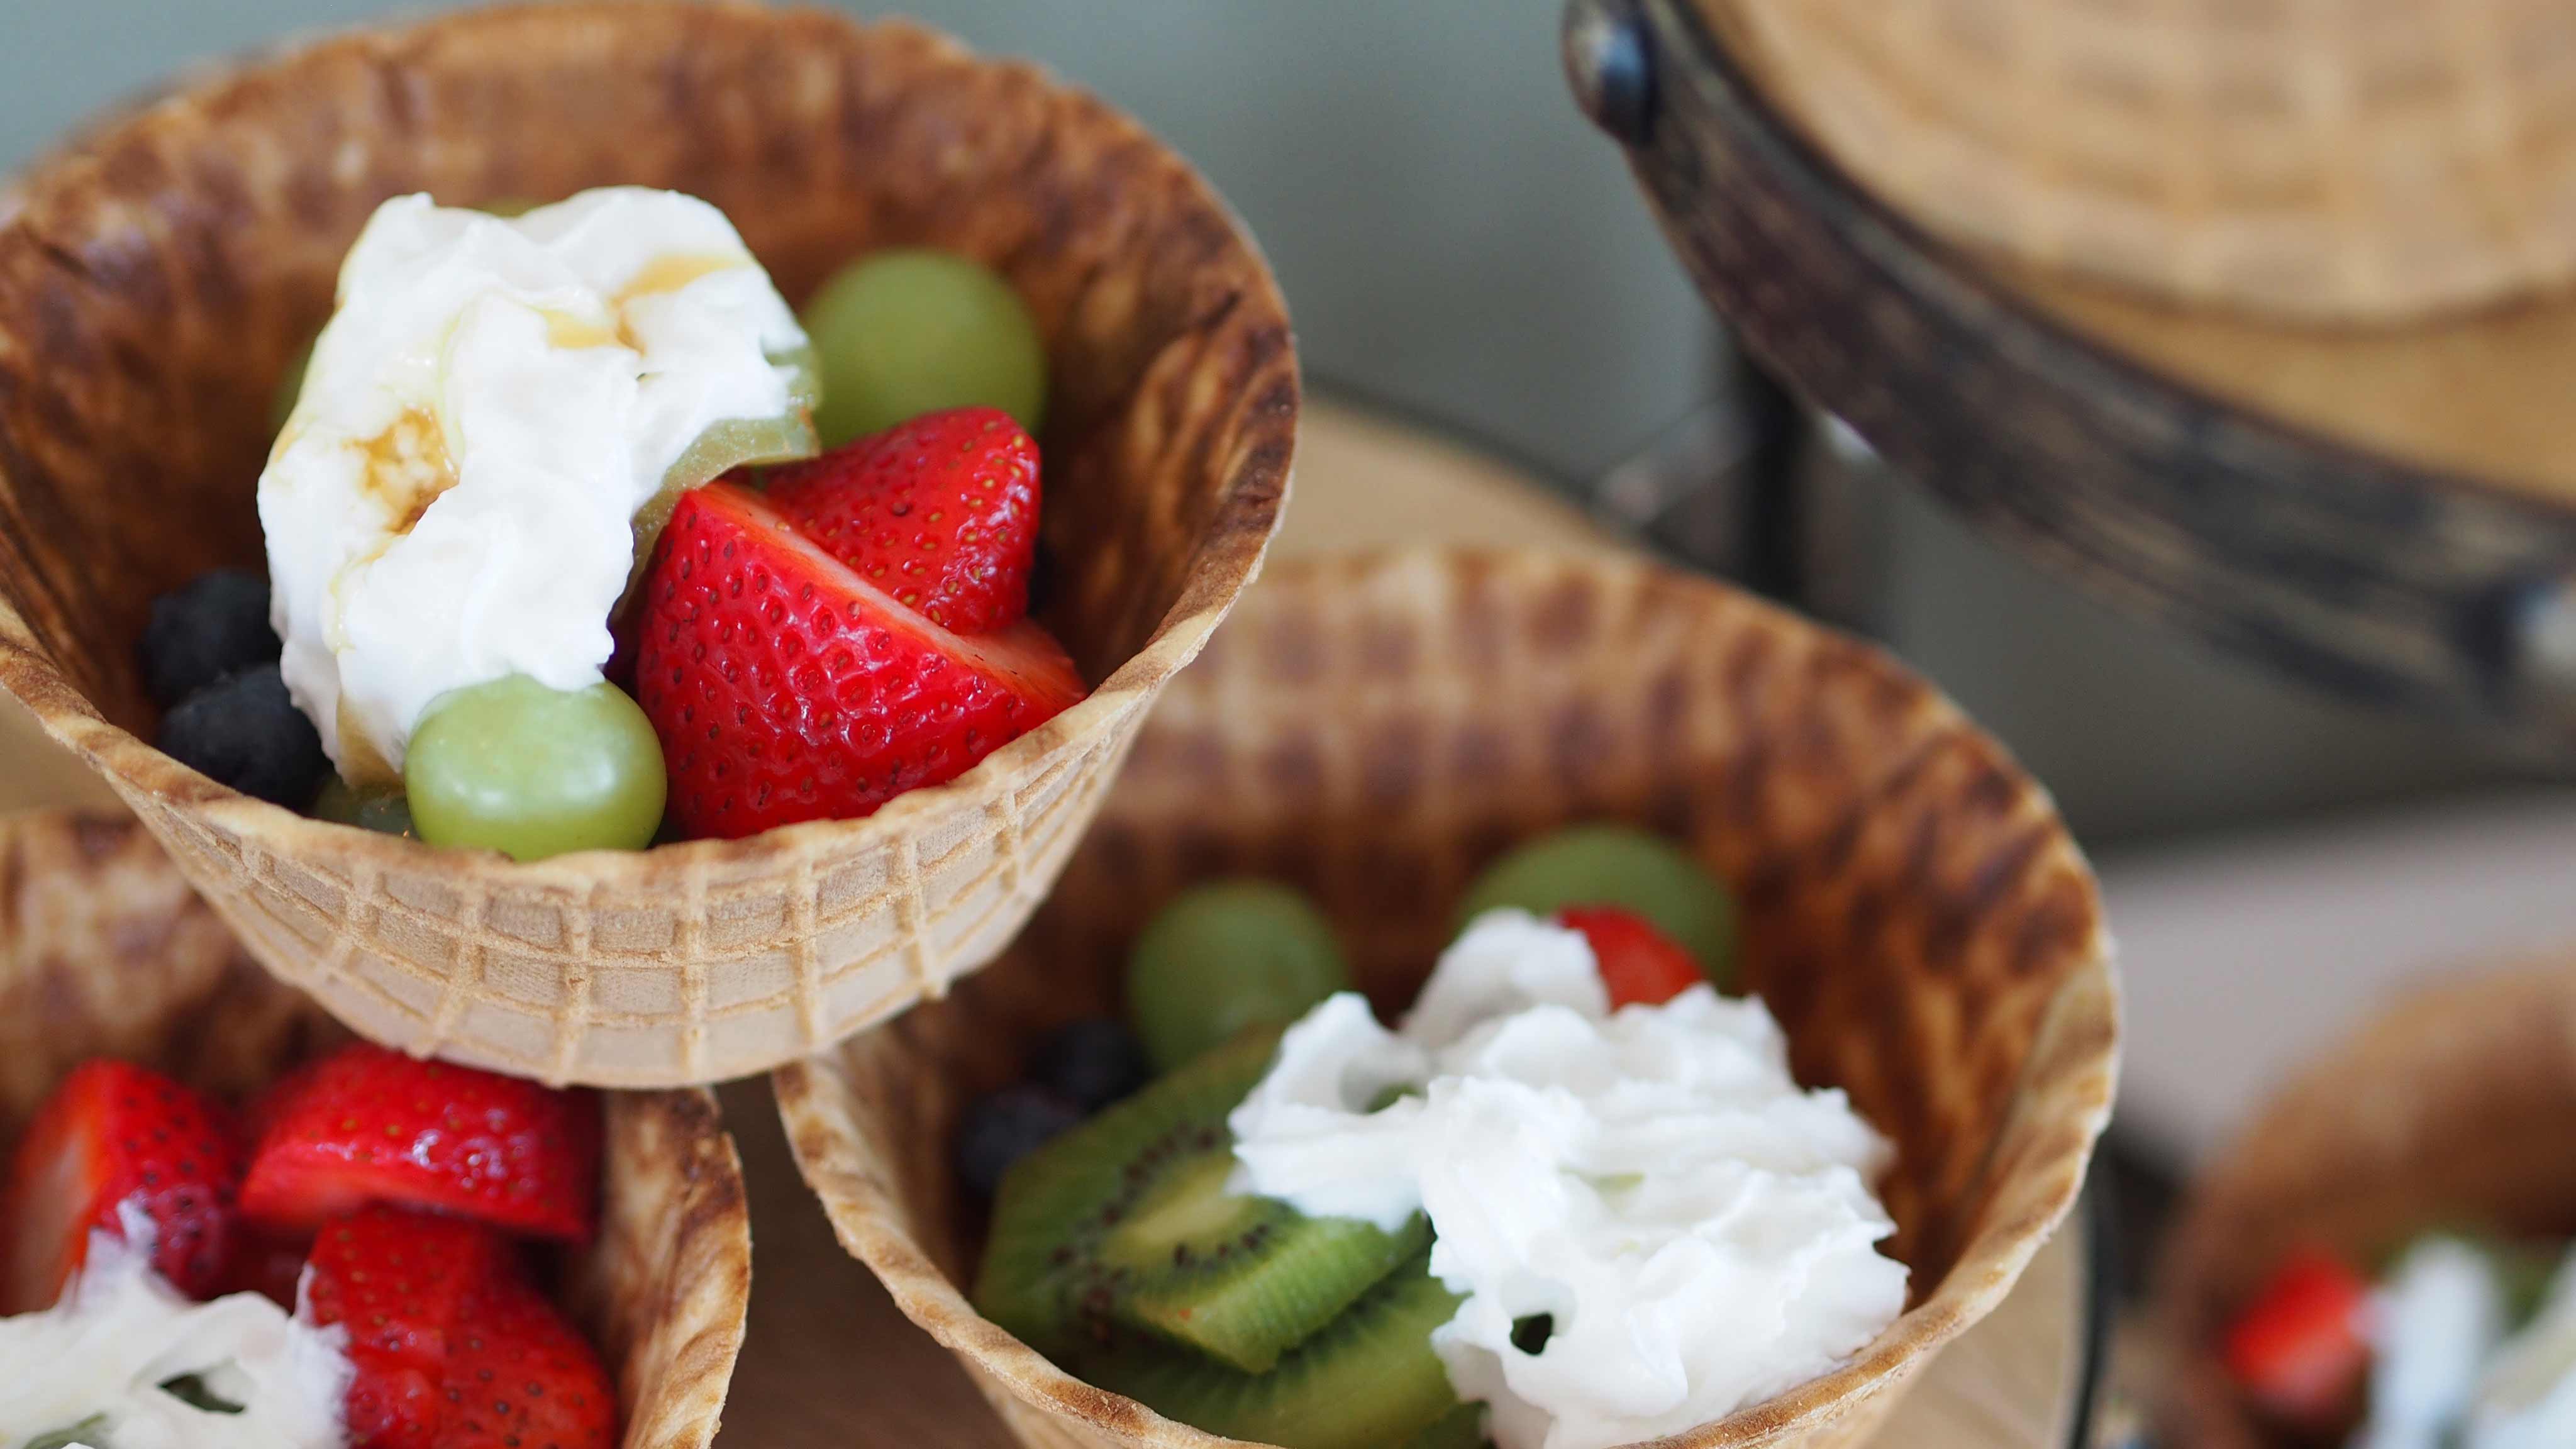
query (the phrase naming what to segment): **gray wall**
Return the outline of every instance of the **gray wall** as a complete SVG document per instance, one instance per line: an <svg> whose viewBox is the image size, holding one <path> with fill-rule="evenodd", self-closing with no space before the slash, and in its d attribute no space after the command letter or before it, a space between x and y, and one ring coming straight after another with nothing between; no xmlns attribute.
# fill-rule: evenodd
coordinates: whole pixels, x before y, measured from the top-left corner
<svg viewBox="0 0 2576 1449"><path fill-rule="evenodd" d="M1452 421L1562 476L1589 476L1683 415L1706 388L1715 335L1612 150L1575 117L1554 58L1558 0L924 0L912 10L985 48L1035 56L1128 108L1194 158L1240 208L1276 264L1294 307L1310 374L1323 383ZM2424 728L2367 717L2286 689L2069 599L1917 501L1891 500L1883 629L2023 751L2093 837L2198 828L2459 781L2485 772L2475 752ZM343 24L403 7L365 0L0 0L0 164L16 160L83 114L192 60L303 27Z"/></svg>

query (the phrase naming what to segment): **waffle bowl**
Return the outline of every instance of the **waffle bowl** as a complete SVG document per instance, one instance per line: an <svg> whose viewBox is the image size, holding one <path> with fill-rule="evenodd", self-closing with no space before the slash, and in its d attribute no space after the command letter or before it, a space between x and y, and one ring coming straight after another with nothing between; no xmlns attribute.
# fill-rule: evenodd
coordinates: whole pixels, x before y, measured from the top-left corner
<svg viewBox="0 0 2576 1449"><path fill-rule="evenodd" d="M1257 567L1284 500L1299 392L1287 315L1263 259L1195 173L1125 117L1025 66L983 61L914 26L736 4L574 3L462 12L405 28L357 32L221 70L88 133L0 194L0 681L105 777L262 961L372 1039L551 1081L660 1087L747 1075L820 1047L945 987L1001 949L1055 876L1156 693L1199 649ZM378 201L422 189L449 203L554 196L609 182L674 186L722 206L793 302L851 255L881 245L940 245L993 263L1030 303L1051 355L1045 539L1061 569L1043 618L1066 643L1094 694L946 786L907 793L866 821L809 823L754 838L516 863L326 825L235 794L152 749L133 651L149 599L207 567L261 556L252 493L267 446L268 391L296 348L325 318L340 255Z"/></svg>
<svg viewBox="0 0 2576 1449"><path fill-rule="evenodd" d="M2576 1121L2576 964L2560 963L2419 988L2299 1074L2259 1112L2192 1190L2156 1286L2155 1334L2166 1371L2156 1407L2159 1441L2176 1449L2273 1449L2287 1442L2267 1432L2236 1392L2216 1352L2223 1328L2287 1251L2314 1246L2370 1263L2429 1227L2468 1227L2549 1239L2576 1238L2576 1156L2567 1151L2569 1122Z"/></svg>
<svg viewBox="0 0 2576 1449"><path fill-rule="evenodd" d="M347 1032L309 1001L258 969L149 836L130 819L72 813L37 813L0 818L0 1152L59 1077L87 1058L109 1054L143 1062L200 1088L237 1101ZM601 1229L595 1242L568 1264L562 1294L617 1379L626 1449L701 1449L712 1442L742 1339L750 1289L750 1227L739 1162L708 1091L686 1090L608 1096Z"/></svg>
<svg viewBox="0 0 2576 1449"><path fill-rule="evenodd" d="M1169 691L1097 825L1018 948L954 994L773 1076L791 1145L844 1245L880 1276L903 1311L954 1352L1021 1442L1034 1446L1211 1446L1226 1443L1075 1380L975 1313L965 1296L981 1230L947 1166L950 1131L965 1100L1013 1078L1034 1038L1069 1017L1112 1008L1125 947L1155 905L1191 879L1249 871L1297 883L1334 919L1359 981L1384 1014L1402 1009L1445 941L1453 905L1478 867L1516 841L1580 818L1633 819L1683 841L1742 891L1749 980L1787 1027L1799 1080L1837 1085L1898 1144L1899 1164L1882 1190L1914 1277L1908 1313L1844 1369L1669 1443L1817 1448L1861 1443L1935 1351L1998 1303L2071 1204L2111 1101L2116 1052L2116 994L2092 877L2043 792L1951 706L1875 652L1723 588L1624 560L1526 553L1417 552L1284 564L1270 573L1202 664Z"/></svg>
<svg viewBox="0 0 2576 1449"><path fill-rule="evenodd" d="M2311 5L2107 4L2082 0L1688 0L1712 21L1837 161L1908 214L1953 238L1997 248L2023 261L2086 272L2174 301L2322 322L2376 323L2510 299L2565 286L2576 274L2576 21L2553 0L2408 0Z"/></svg>

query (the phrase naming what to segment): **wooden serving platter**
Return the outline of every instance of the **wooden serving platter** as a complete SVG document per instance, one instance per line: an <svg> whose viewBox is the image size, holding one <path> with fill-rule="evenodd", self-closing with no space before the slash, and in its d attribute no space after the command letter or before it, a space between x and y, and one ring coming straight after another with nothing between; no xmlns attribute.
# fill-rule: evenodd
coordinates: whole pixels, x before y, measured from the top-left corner
<svg viewBox="0 0 2576 1449"><path fill-rule="evenodd" d="M945 1350L907 1321L864 1268L844 1253L789 1155L765 1080L750 1080L722 1089L726 1119L741 1148L754 1218L754 1286L748 1340L734 1379L718 1449L1013 1449L1013 1442ZM1575 510L1507 466L1414 429L1329 403L1310 403L1301 437L1293 505L1278 546L1286 554L1427 541L1615 549ZM2067 1449L2092 1378L2091 1287L2085 1224L2074 1222L2044 1250L1997 1312L1949 1347L1922 1376L1879 1438L1890 1449ZM90 772L52 746L10 702L0 720L0 810L112 802Z"/></svg>
<svg viewBox="0 0 2576 1449"><path fill-rule="evenodd" d="M2098 596L2345 695L2451 715L2576 757L2576 451L2566 447L2564 399L2576 381L2576 298L2538 298L2465 318L2373 331L2268 324L2169 308L1943 245L1860 186L1819 151L1766 91L1734 29L1731 0L1568 0L1567 61L1578 99L1624 147L1675 248L1712 304L1769 367L1989 533Z"/></svg>

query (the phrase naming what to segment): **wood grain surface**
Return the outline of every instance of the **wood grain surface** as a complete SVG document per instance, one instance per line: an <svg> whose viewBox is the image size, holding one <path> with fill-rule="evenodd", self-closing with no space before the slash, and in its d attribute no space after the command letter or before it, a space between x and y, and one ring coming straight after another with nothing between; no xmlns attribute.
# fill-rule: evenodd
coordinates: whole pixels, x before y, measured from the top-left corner
<svg viewBox="0 0 2576 1449"><path fill-rule="evenodd" d="M1575 89L1620 140L1682 260L1746 347L1811 401L1845 419L1898 469L2006 544L2095 595L2347 696L2477 723L2561 753L2576 750L2576 674L2548 633L2555 589L2576 600L2576 493L2553 414L2576 373L2576 329L2504 313L2406 337L2229 326L2123 302L2104 291L2017 284L1984 259L1942 244L1828 161L1776 105L1747 61L1708 33L1698 0L1572 0L1568 34Z"/></svg>
<svg viewBox="0 0 2576 1449"><path fill-rule="evenodd" d="M905 1320L865 1270L843 1253L789 1158L764 1079L724 1088L725 1119L739 1140L754 1216L754 1290L748 1341L736 1373L718 1449L1011 1449L1012 1441L945 1351ZM1616 548L1572 509L1508 466L1412 428L1318 400L1306 408L1292 507L1277 546L1283 555L1422 541ZM2079 1220L2039 1254L2011 1299L1939 1357L1899 1408L1879 1441L1893 1449L2064 1449L2085 1367L2085 1256ZM0 810L69 803L113 803L88 771L41 736L14 703L0 699Z"/></svg>

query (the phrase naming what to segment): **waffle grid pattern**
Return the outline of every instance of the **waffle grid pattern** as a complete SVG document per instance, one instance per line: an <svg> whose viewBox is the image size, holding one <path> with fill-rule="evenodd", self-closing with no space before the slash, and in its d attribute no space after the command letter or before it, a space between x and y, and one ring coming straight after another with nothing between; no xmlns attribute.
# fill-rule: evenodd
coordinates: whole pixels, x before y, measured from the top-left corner
<svg viewBox="0 0 2576 1449"><path fill-rule="evenodd" d="M2043 265L2069 267L2175 300L2320 320L2378 321L2508 299L2576 281L2576 14L2553 0L2354 0L2317 4L2136 0L1695 0L1827 151L1867 183L1934 229Z"/></svg>
<svg viewBox="0 0 2576 1449"><path fill-rule="evenodd" d="M265 964L380 1041L512 1072L611 1087L671 1086L762 1072L946 987L999 951L1052 881L1164 683L1193 659L1256 572L1286 498L1300 396L1293 339L1275 281L1228 211L1188 165L1127 118L1026 64L985 60L916 25L735 1L564 0L476 9L332 36L217 69L92 129L23 176L0 223L0 681L114 785ZM203 568L259 554L250 489L269 441L249 398L323 317L344 246L384 197L423 189L446 200L557 195L607 183L673 186L722 206L792 300L854 255L884 245L934 245L988 261L1027 299L1050 351L1046 538L1062 566L1044 615L1095 687L1090 697L943 785L908 792L865 821L811 822L750 838L520 864L326 825L244 799L149 748L132 647L147 601Z"/></svg>
<svg viewBox="0 0 2576 1449"><path fill-rule="evenodd" d="M59 1075L93 1055L113 1055L145 1063L237 1102L346 1034L314 1003L255 967L142 826L132 819L37 811L0 820L0 1139L4 1158L15 1132ZM564 1263L569 1304L619 1379L625 1449L704 1449L713 1441L745 1329L752 1272L749 1213L740 1164L711 1092L684 1090L607 1096L601 1231Z"/></svg>
<svg viewBox="0 0 2576 1449"><path fill-rule="evenodd" d="M1526 554L1423 552L1299 561L1275 568L1199 665L1167 691L1121 783L1020 945L945 1000L778 1071L773 1079L790 1143L845 1246L877 1272L902 1310L949 1347L1028 1449L1218 1449L1227 1444L1071 1377L976 1313L966 1297L980 1230L944 1150L959 1114L976 1093L1017 1077L1029 1046L1063 1019L1115 1007L1127 946L1158 904L1191 881L1247 873L1294 882L1322 907L1381 1013L1400 1012L1453 928L1452 908L1474 872L1515 842L1577 819L1627 818L1681 840L1738 886L1746 919L1747 977L1782 1021L1800 1080L1838 1086L1898 1147L1882 1196L1900 1228L1890 1249L1914 1270L1910 1311L1836 1372L1666 1442L1702 1449L1840 1449L1865 1443L1933 1352L1997 1305L2072 1203L2109 1108L2116 1060L2116 995L2091 875L2044 793L1945 701L1872 649L1807 625L1726 588L1628 562Z"/></svg>
<svg viewBox="0 0 2576 1449"><path fill-rule="evenodd" d="M711 888L701 872L687 872L661 944L633 944L631 928L645 905L613 898L602 888L511 892L478 875L436 889L453 907L435 910L394 887L395 876L362 859L341 876L316 863L289 861L246 838L167 811L157 821L190 877L261 956L362 1030L406 1047L544 1079L613 1085L635 1071L662 1076L661 1048L636 1057L632 1040L676 1044L677 1075L697 1081L749 1071L719 1049L725 1039L777 1041L776 1059L805 1054L947 988L998 948L1046 891L1110 777L1122 740L1051 761L1023 786L997 789L984 807L985 827L922 861L916 836L899 831L872 853L886 863L876 886L826 903L825 880L869 874L865 859L837 870L800 853L777 875ZM495 923L499 917L554 922L552 938L532 939ZM658 1010L624 1004L668 986L677 961L676 996ZM775 983L716 993L715 984L750 971ZM530 963L542 951L544 968L496 972L496 964ZM776 921L777 929L749 936L743 920ZM619 924L610 941L601 941L603 919Z"/></svg>

